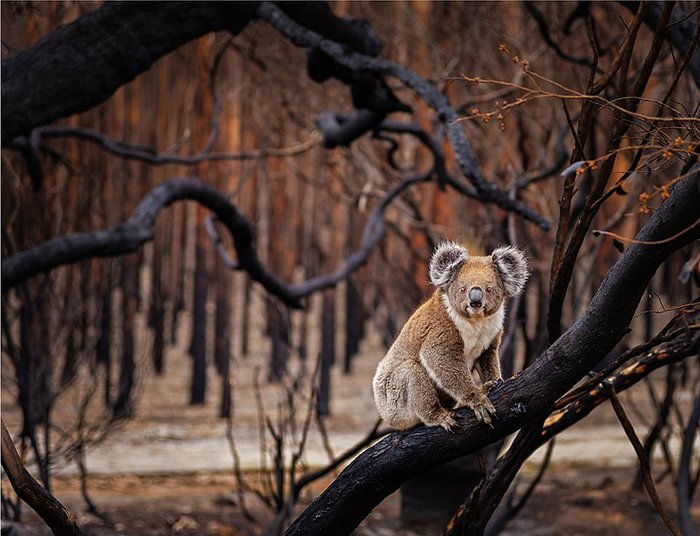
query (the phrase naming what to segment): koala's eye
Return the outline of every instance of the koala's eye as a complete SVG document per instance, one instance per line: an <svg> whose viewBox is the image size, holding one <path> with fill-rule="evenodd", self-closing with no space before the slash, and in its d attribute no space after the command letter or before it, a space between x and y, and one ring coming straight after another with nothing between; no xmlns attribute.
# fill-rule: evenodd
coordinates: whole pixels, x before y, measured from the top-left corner
<svg viewBox="0 0 700 536"><path fill-rule="evenodd" d="M466 292L466 288L463 286L461 287L460 287L459 291L460 293L464 293Z"/></svg>
<svg viewBox="0 0 700 536"><path fill-rule="evenodd" d="M493 290L494 289L490 286L488 286L487 285L486 290L487 293L491 293Z"/></svg>

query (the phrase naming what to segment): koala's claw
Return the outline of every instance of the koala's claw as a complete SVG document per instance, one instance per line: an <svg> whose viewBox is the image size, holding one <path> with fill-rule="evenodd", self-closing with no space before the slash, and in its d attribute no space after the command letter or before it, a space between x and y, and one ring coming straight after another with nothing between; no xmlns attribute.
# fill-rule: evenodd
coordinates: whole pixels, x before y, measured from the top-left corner
<svg viewBox="0 0 700 536"><path fill-rule="evenodd" d="M478 397L478 398L466 401L465 405L473 410L478 421L483 422L491 426L492 416L496 416L496 412L495 408L488 398L484 395Z"/></svg>
<svg viewBox="0 0 700 536"><path fill-rule="evenodd" d="M485 391L487 392L491 390L492 388L501 383L504 381L502 378L499 378L495 380L491 380L487 382L483 385Z"/></svg>
<svg viewBox="0 0 700 536"><path fill-rule="evenodd" d="M455 429L460 428L460 424L455 420L450 412L445 412L445 413L439 425L449 432L453 434Z"/></svg>

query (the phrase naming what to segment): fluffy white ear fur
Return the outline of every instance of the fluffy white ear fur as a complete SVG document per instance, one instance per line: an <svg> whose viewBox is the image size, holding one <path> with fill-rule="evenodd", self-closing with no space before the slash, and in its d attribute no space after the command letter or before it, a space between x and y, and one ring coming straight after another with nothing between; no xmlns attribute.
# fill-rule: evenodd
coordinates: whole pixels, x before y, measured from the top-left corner
<svg viewBox="0 0 700 536"><path fill-rule="evenodd" d="M438 287L442 287L449 284L460 265L468 259L468 253L464 247L452 241L446 241L439 244L435 249L430 261L429 272L431 282Z"/></svg>
<svg viewBox="0 0 700 536"><path fill-rule="evenodd" d="M507 246L496 249L492 252L491 256L503 283L506 294L510 297L514 297L520 294L523 290L529 276L528 262L523 252L519 249L513 246Z"/></svg>

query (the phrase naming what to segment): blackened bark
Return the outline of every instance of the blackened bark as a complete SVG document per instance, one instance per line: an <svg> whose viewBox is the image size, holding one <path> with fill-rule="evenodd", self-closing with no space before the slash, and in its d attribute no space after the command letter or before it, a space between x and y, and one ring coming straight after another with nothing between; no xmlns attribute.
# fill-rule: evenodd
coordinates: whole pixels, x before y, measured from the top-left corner
<svg viewBox="0 0 700 536"><path fill-rule="evenodd" d="M68 331L66 338L66 346L64 352L64 360L60 383L64 386L69 384L75 373L77 365L76 360L79 344L77 341L78 331L71 320L68 320L63 328ZM72 277L69 277L68 288L70 289L64 297L64 306L68 311L70 306L70 301L73 296L74 290L70 288L73 284ZM71 271L74 275L77 267L73 266Z"/></svg>
<svg viewBox="0 0 700 536"><path fill-rule="evenodd" d="M463 173L475 188L481 200L486 203L493 203L505 210L511 211L531 221L546 231L552 226L544 217L518 200L511 199L508 195L493 184L488 182L479 169L474 153L466 137L457 113L451 106L447 98L434 86L411 70L380 58L357 52L334 41L334 37L312 31L308 19L296 20L287 16L281 7L271 2L262 2L257 5L256 14L275 28L297 46L306 48L331 60L323 64L323 70L311 62L312 54L308 66L309 75L315 80L321 80L332 76L352 86L355 101L355 90L370 96L370 102L354 104L359 107L386 113L392 109L392 95L381 78L365 78L370 74L376 77L394 77L413 90L437 113L439 119L445 126L447 136L455 152L457 161ZM397 104L393 109L401 109ZM373 102L375 98L380 102Z"/></svg>
<svg viewBox="0 0 700 536"><path fill-rule="evenodd" d="M587 373L594 365L608 354L624 335L647 285L654 273L670 254L700 237L700 229L691 226L697 221L697 208L700 204L699 176L695 172L678 183L669 197L654 214L635 238L640 241L661 243L639 243L630 245L616 264L610 269L584 314L527 369L492 389L488 396L497 410L498 422L491 428L477 421L470 409L463 408L456 411L461 426L453 435L438 428L417 427L406 432L391 434L363 453L302 513L287 531L288 535L350 534L371 510L409 478L441 464L465 455L494 442L548 413L555 401Z"/></svg>
<svg viewBox="0 0 700 536"><path fill-rule="evenodd" d="M363 230L360 247L349 256L342 265L333 272L312 278L298 285L291 285L279 279L263 266L255 248L253 237L253 227L221 193L202 181L190 178L174 179L161 183L146 196L127 221L110 229L89 233L77 233L48 241L38 246L31 248L2 261L2 287L3 293L35 274L49 271L60 265L68 264L91 257L112 256L138 251L140 245L153 239L153 225L161 210L176 201L186 199L194 200L211 210L232 236L238 260L237 269L244 270L270 293L276 296L289 307L302 308L302 298L320 290L333 287L362 266L384 235L385 229L383 217L385 210L399 194L413 185L429 181L432 173L407 177L389 190L372 212Z"/></svg>
<svg viewBox="0 0 700 536"><path fill-rule="evenodd" d="M250 5L246 3L200 2L193 3L173 2L107 2L101 7L82 16L72 23L55 31L29 48L6 57L2 63L2 146L6 145L18 136L29 134L33 128L50 123L60 118L86 111L105 101L119 88L150 68L156 60L191 40L212 31L227 29L235 34L241 31L250 20Z"/></svg>

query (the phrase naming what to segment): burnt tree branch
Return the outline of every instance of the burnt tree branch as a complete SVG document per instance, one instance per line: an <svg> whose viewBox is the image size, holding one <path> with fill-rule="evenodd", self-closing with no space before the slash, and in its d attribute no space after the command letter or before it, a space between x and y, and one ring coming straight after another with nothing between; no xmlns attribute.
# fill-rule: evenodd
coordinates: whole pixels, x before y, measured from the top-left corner
<svg viewBox="0 0 700 536"><path fill-rule="evenodd" d="M367 129L393 111L410 111L394 95L384 81L385 75L396 78L420 95L444 123L460 167L483 201L516 213L547 230L551 224L541 215L517 199L513 199L484 177L458 120L459 116L447 99L436 87L409 69L375 57L382 46L368 23L357 19L336 17L325 3L282 4L278 6L270 2L252 3L215 3L203 2L191 4L164 2L160 3L108 3L65 27L55 31L34 45L3 60L2 101L11 104L2 108L2 145L9 145L17 136L28 135L33 129L61 118L88 110L110 97L117 89L148 69L159 58L207 32L226 29L236 36L253 19L262 18L296 45L309 49L307 70L310 77L319 82L334 76L352 88L354 103L362 116L361 127Z"/></svg>
<svg viewBox="0 0 700 536"><path fill-rule="evenodd" d="M492 429L479 423L471 410L464 408L456 411L462 428L450 435L441 429L419 426L406 432L392 434L361 454L297 519L286 533L290 535L349 534L383 499L395 491L406 480L429 469L473 452L502 438L548 413L556 401L606 355L624 335L650 279L671 253L699 238L700 232L697 228L670 240L655 244L633 243L609 271L583 315L528 368L494 388L488 396L496 408L499 420ZM700 192L697 175L692 175L679 182L666 200L637 235L637 240L644 242L665 239L686 228L695 221L700 200Z"/></svg>
<svg viewBox="0 0 700 536"><path fill-rule="evenodd" d="M617 396L613 387L608 384L604 385L609 391L610 400L617 416L639 459L644 478L644 483L650 497L657 511L671 533L675 536L682 536L680 531L667 512L657 492L651 472L649 461L645 453L642 445Z"/></svg>
<svg viewBox="0 0 700 536"><path fill-rule="evenodd" d="M392 201L406 189L414 184L429 182L433 170L403 179L387 192L370 216L365 226L359 248L348 257L341 266L331 273L316 277L297 285L289 284L279 279L265 268L259 258L254 243L252 226L238 211L228 198L206 183L196 178L173 179L159 184L142 201L127 221L106 230L73 234L51 240L17 254L2 261L2 282L3 292L9 290L32 276L50 271L60 266L95 257L116 256L135 252L143 244L153 239L153 228L160 211L176 201L193 200L208 208L231 235L237 258L235 262L229 257L228 267L246 272L269 292L291 307L302 308L302 299L317 291L334 286L347 277L365 263L385 232L383 214ZM219 238L213 226L209 225L208 231L216 243Z"/></svg>
<svg viewBox="0 0 700 536"><path fill-rule="evenodd" d="M58 119L86 111L105 101L119 88L150 68L157 60L184 44L209 32L227 29L235 36L251 21L250 5L245 3L228 3L206 2L189 3L173 2L108 3L80 17L72 23L53 32L35 44L2 60L2 146L6 145L20 135L28 135L33 128L50 123Z"/></svg>
<svg viewBox="0 0 700 536"><path fill-rule="evenodd" d="M474 153L466 137L462 126L458 121L459 117L445 96L434 86L411 70L390 61L359 53L300 25L285 14L281 8L270 2L261 2L258 6L257 15L284 35L297 46L321 51L343 68L355 72L365 72L397 78L405 85L415 91L438 115L439 120L445 125L448 138L455 151L458 163L465 176L474 187L483 202L495 204L505 210L514 212L536 224L547 231L551 224L541 215L520 201L512 199L495 185L487 180L480 171ZM337 71L331 70L332 75L339 77Z"/></svg>
<svg viewBox="0 0 700 536"><path fill-rule="evenodd" d="M25 502L42 518L52 531L55 536L81 536L82 532L78 526L75 518L60 502L35 480L22 464L11 437L3 420L1 424L2 440L2 465L15 492Z"/></svg>
<svg viewBox="0 0 700 536"><path fill-rule="evenodd" d="M103 133L92 129L81 127L50 126L39 129L35 129L32 134L39 141L61 138L71 138L92 143L109 153L127 160L134 160L157 166L171 164L194 166L203 162L242 161L266 157L287 157L300 155L316 146L318 142L318 135L312 135L307 140L296 145L284 148L266 148L236 153L222 152L212 152L206 148L194 154L182 155L156 152L153 147L136 144L131 144L111 139ZM23 151L27 150L28 143L22 143L22 137L8 146ZM45 149L42 145L36 149Z"/></svg>
<svg viewBox="0 0 700 536"><path fill-rule="evenodd" d="M211 210L232 235L241 267L268 290L293 306L300 306L297 298L291 293L288 286L266 270L260 261L254 246L252 226L220 192L201 180L192 178L182 178L163 182L153 189L136 208L128 220L107 230L84 233L77 233L51 240L6 259L2 261L2 282L4 291L39 273L47 272L59 266L94 257L115 256L134 252L145 242L152 240L155 221L161 210L176 201L185 200L196 201Z"/></svg>
<svg viewBox="0 0 700 536"><path fill-rule="evenodd" d="M700 349L700 335L698 327L693 327L689 331L679 330L671 342L664 343L662 347L649 351L654 346L646 348L646 354L637 361L617 372L609 371L592 383L587 383L582 391L578 391L577 397L547 417L542 433L537 437L537 441L514 443L510 448L507 455L523 461L533 454L536 450L560 433L585 418L597 407L609 399L610 391L603 388L603 384L612 386L617 393L630 388L659 368L672 365L697 354ZM532 488L530 488L515 508L509 505L491 520L485 519L480 520L486 525L486 534L493 534L515 515ZM453 517L450 523L452 528L445 531L446 534L460 534L461 527L465 525L467 511L462 507ZM489 475L486 486L493 486L493 479L502 479L503 474L501 461L494 469L495 476ZM479 517L490 516L491 512L485 509L477 509ZM507 489L501 488L498 492L502 498ZM510 453L516 447L524 452ZM469 534L477 532L472 528ZM657 340L655 347L661 343Z"/></svg>

